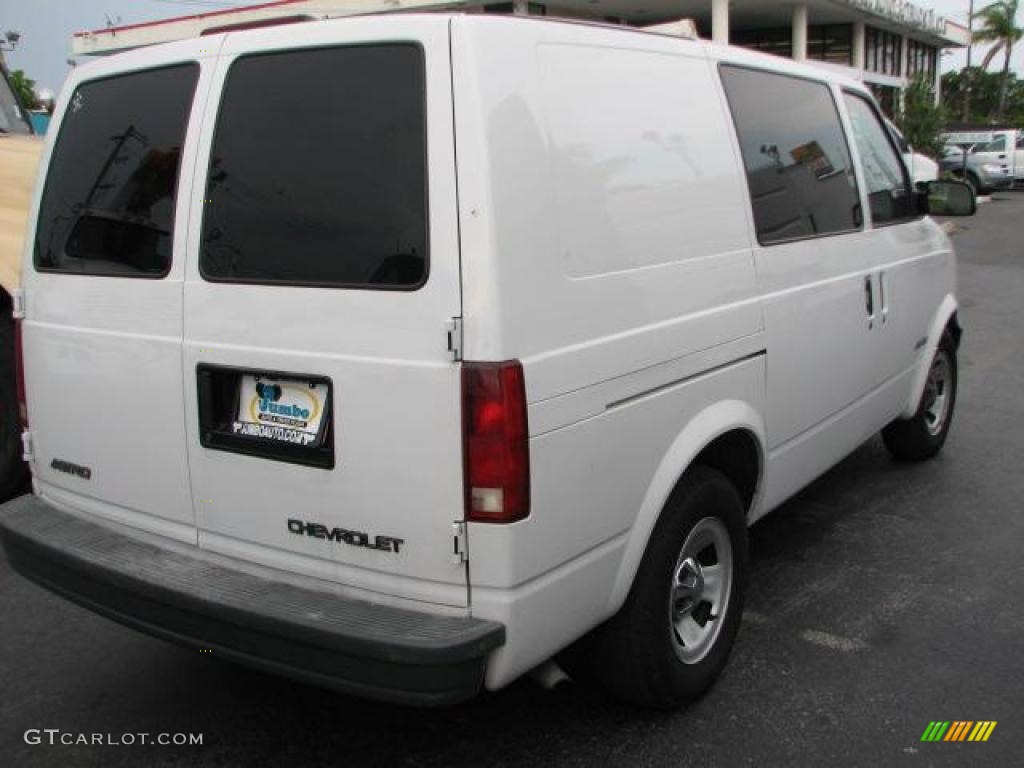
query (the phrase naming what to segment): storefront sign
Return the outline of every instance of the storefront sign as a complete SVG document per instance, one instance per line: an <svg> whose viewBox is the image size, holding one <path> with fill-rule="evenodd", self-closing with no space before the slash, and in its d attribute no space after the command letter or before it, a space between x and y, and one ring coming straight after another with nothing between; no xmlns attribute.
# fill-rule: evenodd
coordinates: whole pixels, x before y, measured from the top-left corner
<svg viewBox="0 0 1024 768"><path fill-rule="evenodd" d="M919 7L905 0L846 0L849 5L889 20L939 35L945 35L945 19L930 10Z"/></svg>

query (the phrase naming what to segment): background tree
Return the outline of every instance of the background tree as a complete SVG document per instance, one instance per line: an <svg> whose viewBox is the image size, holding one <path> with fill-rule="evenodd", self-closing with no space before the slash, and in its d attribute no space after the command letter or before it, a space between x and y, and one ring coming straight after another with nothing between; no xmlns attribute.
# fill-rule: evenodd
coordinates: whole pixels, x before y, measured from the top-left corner
<svg viewBox="0 0 1024 768"><path fill-rule="evenodd" d="M999 122L1012 126L1024 126L1024 82L1011 71L1006 80L1006 93L1004 107L1004 115L1002 121L997 120L997 115L1003 81L1001 73L984 72L978 67L943 74L941 89L943 100L946 104L960 104L965 90L969 85L971 89L970 111L963 123L977 125L993 124Z"/></svg>
<svg viewBox="0 0 1024 768"><path fill-rule="evenodd" d="M10 72L9 77L11 85L20 103L27 109L34 109L36 106L35 85L35 81L26 77L25 73L21 69Z"/></svg>
<svg viewBox="0 0 1024 768"><path fill-rule="evenodd" d="M982 21L982 27L973 33L973 41L978 42L986 42L993 43L982 62L981 69L985 70L1000 51L1004 53L1004 59L996 120L1001 121L1005 114L1009 75L1010 59L1014 45L1024 37L1024 29L1017 26L1016 21L1019 0L996 0L975 13L974 17Z"/></svg>
<svg viewBox="0 0 1024 768"><path fill-rule="evenodd" d="M929 78L919 75L907 87L904 92L903 106L896 118L896 122L906 139L916 151L935 157L939 155L943 143L939 138L946 126L946 111L942 105L936 105L933 85Z"/></svg>

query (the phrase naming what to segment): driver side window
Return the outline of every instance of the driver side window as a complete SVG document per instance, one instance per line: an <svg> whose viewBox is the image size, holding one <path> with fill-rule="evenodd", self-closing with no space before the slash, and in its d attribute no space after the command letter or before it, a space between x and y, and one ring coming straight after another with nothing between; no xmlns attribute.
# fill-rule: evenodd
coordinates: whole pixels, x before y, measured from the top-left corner
<svg viewBox="0 0 1024 768"><path fill-rule="evenodd" d="M845 91L844 96L852 127L854 141L858 149L873 222L876 226L906 221L918 217L913 191L903 161L897 153L889 135L871 104L864 97Z"/></svg>

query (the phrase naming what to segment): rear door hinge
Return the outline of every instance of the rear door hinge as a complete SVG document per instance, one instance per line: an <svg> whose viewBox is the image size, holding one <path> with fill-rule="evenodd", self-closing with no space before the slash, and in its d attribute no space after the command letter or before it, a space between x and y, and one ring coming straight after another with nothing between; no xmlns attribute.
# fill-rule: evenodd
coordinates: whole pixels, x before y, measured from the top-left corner
<svg viewBox="0 0 1024 768"><path fill-rule="evenodd" d="M463 318L459 316L451 318L446 327L447 333L447 348L453 361L461 361L463 358Z"/></svg>
<svg viewBox="0 0 1024 768"><path fill-rule="evenodd" d="M452 524L453 532L453 544L452 563L455 565L461 565L468 562L468 548L466 523L463 521L457 521Z"/></svg>
<svg viewBox="0 0 1024 768"><path fill-rule="evenodd" d="M24 290L19 288L14 290L12 294L12 317L16 320L20 320L24 319L26 310L25 305L25 297Z"/></svg>
<svg viewBox="0 0 1024 768"><path fill-rule="evenodd" d="M22 440L23 451L22 460L30 464L34 462L34 455L33 436L32 432L26 430L22 434L21 438Z"/></svg>

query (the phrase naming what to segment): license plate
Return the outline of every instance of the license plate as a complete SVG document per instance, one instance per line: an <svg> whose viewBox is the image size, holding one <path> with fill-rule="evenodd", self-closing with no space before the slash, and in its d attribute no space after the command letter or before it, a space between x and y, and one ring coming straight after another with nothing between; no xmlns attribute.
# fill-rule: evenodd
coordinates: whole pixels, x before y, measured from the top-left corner
<svg viewBox="0 0 1024 768"><path fill-rule="evenodd" d="M233 426L233 432L238 435L303 446L321 446L325 429L325 414L327 410L329 391L327 384L296 380L286 380L246 374L241 376L237 418Z"/></svg>

